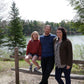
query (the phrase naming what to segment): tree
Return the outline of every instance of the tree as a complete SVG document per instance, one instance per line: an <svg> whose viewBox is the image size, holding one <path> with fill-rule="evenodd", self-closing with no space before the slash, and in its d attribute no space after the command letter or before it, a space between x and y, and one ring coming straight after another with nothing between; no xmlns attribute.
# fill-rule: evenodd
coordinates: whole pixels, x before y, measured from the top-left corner
<svg viewBox="0 0 84 84"><path fill-rule="evenodd" d="M0 47L3 42L4 35L4 31L1 24L1 19L0 22Z"/></svg>
<svg viewBox="0 0 84 84"><path fill-rule="evenodd" d="M77 12L77 16L76 19L79 20L84 23L84 0L69 0L71 5L74 6L74 10L78 11Z"/></svg>
<svg viewBox="0 0 84 84"><path fill-rule="evenodd" d="M12 49L14 50L14 47L17 47L15 46L19 47L19 50L22 50L22 51L19 51L21 55L23 52L23 48L25 48L26 44L26 42L25 38L23 34L23 27L19 16L19 12L17 8L16 7L15 1L14 3L13 1L10 14L11 16L10 24L8 28L9 28L8 41L10 42L8 43L9 49L13 50Z"/></svg>
<svg viewBox="0 0 84 84"><path fill-rule="evenodd" d="M3 39L5 35L4 25L2 19L4 15L4 12L6 8L6 4L5 0L1 1L3 0L0 0L0 46L4 43Z"/></svg>
<svg viewBox="0 0 84 84"><path fill-rule="evenodd" d="M78 11L77 12L77 15L74 22L75 22L75 26L76 26L80 29L78 30L84 34L84 0L69 0L71 5L74 6L74 10Z"/></svg>

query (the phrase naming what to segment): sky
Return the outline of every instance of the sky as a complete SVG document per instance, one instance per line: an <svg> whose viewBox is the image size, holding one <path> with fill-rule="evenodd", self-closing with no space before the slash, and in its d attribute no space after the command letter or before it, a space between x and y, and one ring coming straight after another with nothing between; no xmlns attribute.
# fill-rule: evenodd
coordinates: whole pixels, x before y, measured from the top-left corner
<svg viewBox="0 0 84 84"><path fill-rule="evenodd" d="M41 21L46 22L44 21L55 22L61 22L63 20L72 20L73 19L75 15L75 10L74 12L73 7L70 6L68 1L66 0L12 0L15 1L16 5L16 6L19 10L20 15L22 19L29 20L34 20Z"/></svg>

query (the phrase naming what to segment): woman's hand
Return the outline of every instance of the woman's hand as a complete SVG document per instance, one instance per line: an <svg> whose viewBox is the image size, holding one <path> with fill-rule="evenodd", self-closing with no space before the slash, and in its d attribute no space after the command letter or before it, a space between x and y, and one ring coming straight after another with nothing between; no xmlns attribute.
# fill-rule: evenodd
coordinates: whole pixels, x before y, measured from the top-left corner
<svg viewBox="0 0 84 84"><path fill-rule="evenodd" d="M66 69L70 69L70 66L67 65Z"/></svg>

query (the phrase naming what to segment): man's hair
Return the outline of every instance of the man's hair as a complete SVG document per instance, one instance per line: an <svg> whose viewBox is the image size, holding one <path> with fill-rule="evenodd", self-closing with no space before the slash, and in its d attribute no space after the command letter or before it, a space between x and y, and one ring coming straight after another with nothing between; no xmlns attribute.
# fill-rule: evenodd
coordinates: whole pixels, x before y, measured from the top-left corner
<svg viewBox="0 0 84 84"><path fill-rule="evenodd" d="M45 25L44 28L46 28L46 26L50 27L51 30L51 25Z"/></svg>

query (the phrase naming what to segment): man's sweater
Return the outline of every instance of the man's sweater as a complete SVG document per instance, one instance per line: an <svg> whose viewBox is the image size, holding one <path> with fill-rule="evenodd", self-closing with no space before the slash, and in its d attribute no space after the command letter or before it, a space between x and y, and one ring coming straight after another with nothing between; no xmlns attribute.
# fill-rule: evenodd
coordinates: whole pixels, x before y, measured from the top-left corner
<svg viewBox="0 0 84 84"><path fill-rule="evenodd" d="M53 44L53 40L55 37L55 35L51 34L50 34L47 36L44 35L40 36L40 40L42 49L42 57L45 57L54 56L54 49Z"/></svg>

